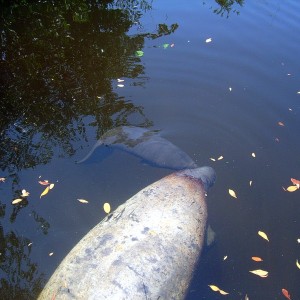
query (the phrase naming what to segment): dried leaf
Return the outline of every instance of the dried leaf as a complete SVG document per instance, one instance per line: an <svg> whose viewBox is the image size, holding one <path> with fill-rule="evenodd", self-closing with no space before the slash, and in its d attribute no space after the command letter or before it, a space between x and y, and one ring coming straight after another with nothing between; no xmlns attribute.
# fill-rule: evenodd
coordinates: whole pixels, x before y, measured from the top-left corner
<svg viewBox="0 0 300 300"><path fill-rule="evenodd" d="M259 262L263 261L263 259L259 257L252 257L253 262L254 261Z"/></svg>
<svg viewBox="0 0 300 300"><path fill-rule="evenodd" d="M254 152L250 155L253 155L251 156L255 158L256 156Z"/></svg>
<svg viewBox="0 0 300 300"><path fill-rule="evenodd" d="M298 241L296 242L300 243L300 238L296 240Z"/></svg>
<svg viewBox="0 0 300 300"><path fill-rule="evenodd" d="M253 180L249 181L249 186L252 186L252 181Z"/></svg>
<svg viewBox="0 0 300 300"><path fill-rule="evenodd" d="M103 208L106 214L107 212L107 214L110 213L111 208L109 203L104 203Z"/></svg>
<svg viewBox="0 0 300 300"><path fill-rule="evenodd" d="M55 253L51 252L50 251L49 256L51 256Z"/></svg>
<svg viewBox="0 0 300 300"><path fill-rule="evenodd" d="M212 38L208 38L204 41L207 43L208 43L212 42Z"/></svg>
<svg viewBox="0 0 300 300"><path fill-rule="evenodd" d="M124 84L118 84L117 86L121 88L124 87Z"/></svg>
<svg viewBox="0 0 300 300"><path fill-rule="evenodd" d="M218 287L214 285L208 285L213 291L218 292L223 295L227 295L230 294L222 290Z"/></svg>
<svg viewBox="0 0 300 300"><path fill-rule="evenodd" d="M300 186L300 181L296 179L292 178L291 177L291 182L299 188Z"/></svg>
<svg viewBox="0 0 300 300"><path fill-rule="evenodd" d="M300 269L300 264L297 258L296 262L296 266Z"/></svg>
<svg viewBox="0 0 300 300"><path fill-rule="evenodd" d="M213 158L209 158L210 160L215 161L217 160Z"/></svg>
<svg viewBox="0 0 300 300"><path fill-rule="evenodd" d="M117 79L118 82L124 82L124 79Z"/></svg>
<svg viewBox="0 0 300 300"><path fill-rule="evenodd" d="M235 191L231 189L228 190L228 191L230 195L231 196L235 198L237 198Z"/></svg>
<svg viewBox="0 0 300 300"><path fill-rule="evenodd" d="M227 255L223 257L224 262L228 257Z"/></svg>
<svg viewBox="0 0 300 300"><path fill-rule="evenodd" d="M289 186L287 189L286 187L286 191L291 192L293 192L299 189L297 185L293 185L295 186Z"/></svg>
<svg viewBox="0 0 300 300"><path fill-rule="evenodd" d="M53 183L49 185L49 189L53 189L54 188L54 184Z"/></svg>
<svg viewBox="0 0 300 300"><path fill-rule="evenodd" d="M45 181L38 181L39 184L44 185L49 185L49 184L48 180L43 180Z"/></svg>
<svg viewBox="0 0 300 300"><path fill-rule="evenodd" d="M0 182L5 182L5 178L3 177L1 177L0 180Z"/></svg>
<svg viewBox="0 0 300 300"><path fill-rule="evenodd" d="M289 293L286 289L282 289L282 293L287 299L291 300L290 294Z"/></svg>
<svg viewBox="0 0 300 300"><path fill-rule="evenodd" d="M21 197L28 197L30 193L24 189L22 191Z"/></svg>
<svg viewBox="0 0 300 300"><path fill-rule="evenodd" d="M219 159L217 160L222 160L223 158L223 156L221 156L217 158Z"/></svg>
<svg viewBox="0 0 300 300"><path fill-rule="evenodd" d="M84 203L89 203L89 201L84 199L77 199L79 202Z"/></svg>
<svg viewBox="0 0 300 300"><path fill-rule="evenodd" d="M268 276L268 272L260 269L256 270L248 271L254 274L264 278Z"/></svg>
<svg viewBox="0 0 300 300"><path fill-rule="evenodd" d="M269 240L267 234L261 231L258 231L258 235L262 236L261 237L269 242Z"/></svg>
<svg viewBox="0 0 300 300"><path fill-rule="evenodd" d="M50 188L49 187L48 185L42 193L41 192L40 198L48 193Z"/></svg>
<svg viewBox="0 0 300 300"><path fill-rule="evenodd" d="M31 242L26 246L30 247L33 243Z"/></svg>
<svg viewBox="0 0 300 300"><path fill-rule="evenodd" d="M23 199L19 198L18 198L14 200L13 199L12 204L16 204L21 202Z"/></svg>
<svg viewBox="0 0 300 300"><path fill-rule="evenodd" d="M283 122L278 122L278 125L281 126L285 126Z"/></svg>
<svg viewBox="0 0 300 300"><path fill-rule="evenodd" d="M249 298L246 293L245 298L245 300L249 300Z"/></svg>

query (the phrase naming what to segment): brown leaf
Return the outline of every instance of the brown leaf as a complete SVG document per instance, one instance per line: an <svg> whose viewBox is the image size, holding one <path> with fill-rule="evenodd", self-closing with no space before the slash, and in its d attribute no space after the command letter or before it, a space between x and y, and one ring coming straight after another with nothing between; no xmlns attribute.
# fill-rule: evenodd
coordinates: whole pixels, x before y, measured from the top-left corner
<svg viewBox="0 0 300 300"><path fill-rule="evenodd" d="M260 262L264 260L259 257L252 257L252 260L258 262Z"/></svg>
<svg viewBox="0 0 300 300"><path fill-rule="evenodd" d="M282 289L282 293L287 299L291 300L290 294L289 293L286 289Z"/></svg>
<svg viewBox="0 0 300 300"><path fill-rule="evenodd" d="M49 185L49 184L48 180L43 180L45 181L38 181L39 184L44 185Z"/></svg>

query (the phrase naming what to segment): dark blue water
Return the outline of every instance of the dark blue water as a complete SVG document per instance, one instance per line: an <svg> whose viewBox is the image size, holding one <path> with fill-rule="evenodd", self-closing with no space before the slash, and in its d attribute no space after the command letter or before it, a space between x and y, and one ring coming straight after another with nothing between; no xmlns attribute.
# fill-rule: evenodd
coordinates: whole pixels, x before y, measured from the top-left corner
<svg viewBox="0 0 300 300"><path fill-rule="evenodd" d="M12 291L24 286L19 298L30 299L30 293L34 294L42 287L27 277L48 279L61 260L83 235L105 216L101 205L108 201L114 209L142 188L169 173L169 171L141 164L139 159L125 153L115 152L104 160L77 165L75 161L86 155L105 126L150 124L152 128L161 129L163 135L190 155L200 165L209 165L215 168L218 177L217 182L208 195L209 222L216 234L215 244L203 253L187 299L245 299L246 293L250 299L284 299L281 289L288 289L292 299L300 299L300 271L296 265L296 260L300 261L300 197L300 191L289 193L282 189L291 185L290 178L300 179L300 74L299 1L289 1L245 1L243 5L234 4L230 11L215 12L221 7L214 1L154 1L152 9L145 13L138 24L129 29L130 35L156 32L159 23L177 24L175 32L153 39L149 35L139 49L144 51L139 63L144 70L134 77L116 71L115 78L105 78L112 85L116 102L141 108L127 115L125 123L121 118L112 125L101 115L102 128L98 126L95 105L103 95L96 87L92 92L79 92L81 85L95 86L103 84L102 70L92 63L86 67L91 69L90 78L77 76L78 90L70 84L69 89L75 99L83 99L83 107L90 112L82 114L81 121L85 129L85 138L73 140L74 150L71 156L63 155L59 142L51 144L53 155L47 163L39 163L33 168L21 168L18 172L19 182L13 182L8 169L0 173L0 177L8 177L5 183L0 183L1 221L3 234L0 252L6 256L1 263L0 276L9 283L1 287L8 299ZM23 187L31 193L27 206L18 210L10 204ZM56 184L46 197L38 198L43 189L37 182L41 177ZM84 51L87 44L75 55L83 66L90 62L89 53ZM112 108L104 103L101 107L103 114L111 114L114 121L121 110L111 113ZM262 268L270 273L267 278L261 278L248 271ZM229 296L222 296L208 288L211 283L228 292ZM258 230L268 234L269 243L257 235ZM51 114L50 106L46 106L38 115ZM237 194L237 199L231 198L227 189L233 189ZM263 257L263 262L252 262L251 256ZM90 204L80 204L76 198L88 199ZM124 79L124 87L118 87L117 77ZM43 97L43 91L37 90L33 98ZM55 118L51 128L60 128ZM215 162L209 158L225 157ZM20 265L19 255L26 257ZM58 85L69 81L64 77ZM51 97L67 97L62 93ZM24 270L32 275L23 276ZM93 36L84 43L94 41ZM79 38L72 32L70 37ZM85 35L80 29L78 35ZM2 55L2 61L9 60Z"/></svg>

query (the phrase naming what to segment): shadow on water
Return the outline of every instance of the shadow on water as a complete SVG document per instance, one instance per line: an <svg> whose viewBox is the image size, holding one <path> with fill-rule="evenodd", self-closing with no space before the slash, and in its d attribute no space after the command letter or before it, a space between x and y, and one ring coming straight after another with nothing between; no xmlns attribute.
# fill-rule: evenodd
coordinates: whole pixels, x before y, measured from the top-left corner
<svg viewBox="0 0 300 300"><path fill-rule="evenodd" d="M89 129L94 127L98 138L109 128L124 125L134 125L148 127L153 124L144 113L143 107L134 105L132 101L118 95L116 88L119 78L125 77L131 80L132 85L144 86L148 79L140 58L135 52L144 48L145 39L156 39L173 33L178 29L178 24L157 24L155 32L146 32L140 18L152 9L152 1L78 1L1 1L1 17L0 106L0 159L1 177L5 177L6 182L0 182L3 197L14 199L20 197L20 171L49 164L54 157L71 158L80 147L81 141L89 141ZM28 200L24 200L15 206L1 202L0 211L0 241L1 299L34 299L44 284L44 278L38 269L38 265L31 261L31 240L18 233L15 222L22 210L28 206ZM235 4L242 6L243 1L216 1L218 8L212 10L218 14L228 16ZM34 221L42 231L42 235L47 235L51 223L33 209L31 214ZM11 191L6 187L11 183Z"/></svg>

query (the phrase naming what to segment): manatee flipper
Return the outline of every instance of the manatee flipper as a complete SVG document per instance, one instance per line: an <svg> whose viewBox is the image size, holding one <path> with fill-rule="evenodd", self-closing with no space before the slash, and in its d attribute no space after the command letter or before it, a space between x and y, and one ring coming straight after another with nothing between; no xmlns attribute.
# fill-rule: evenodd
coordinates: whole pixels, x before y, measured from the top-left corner
<svg viewBox="0 0 300 300"><path fill-rule="evenodd" d="M197 168L197 165L190 156L188 156L185 152L169 141L158 135L157 131L152 131L142 128L130 126L124 126L122 127L118 127L108 131L99 139L88 154L81 160L77 163L82 163L91 157L96 149L101 146L113 147L125 151L138 157L149 163L159 167L177 170L192 168Z"/></svg>
<svg viewBox="0 0 300 300"><path fill-rule="evenodd" d="M205 167L173 173L146 187L121 205L88 233L81 240L70 252L61 263L48 282L38 299L52 299L54 294L56 299L181 299L185 298L193 273L205 243L204 239L207 217L207 211L205 191L215 182L215 173L211 168Z"/></svg>

